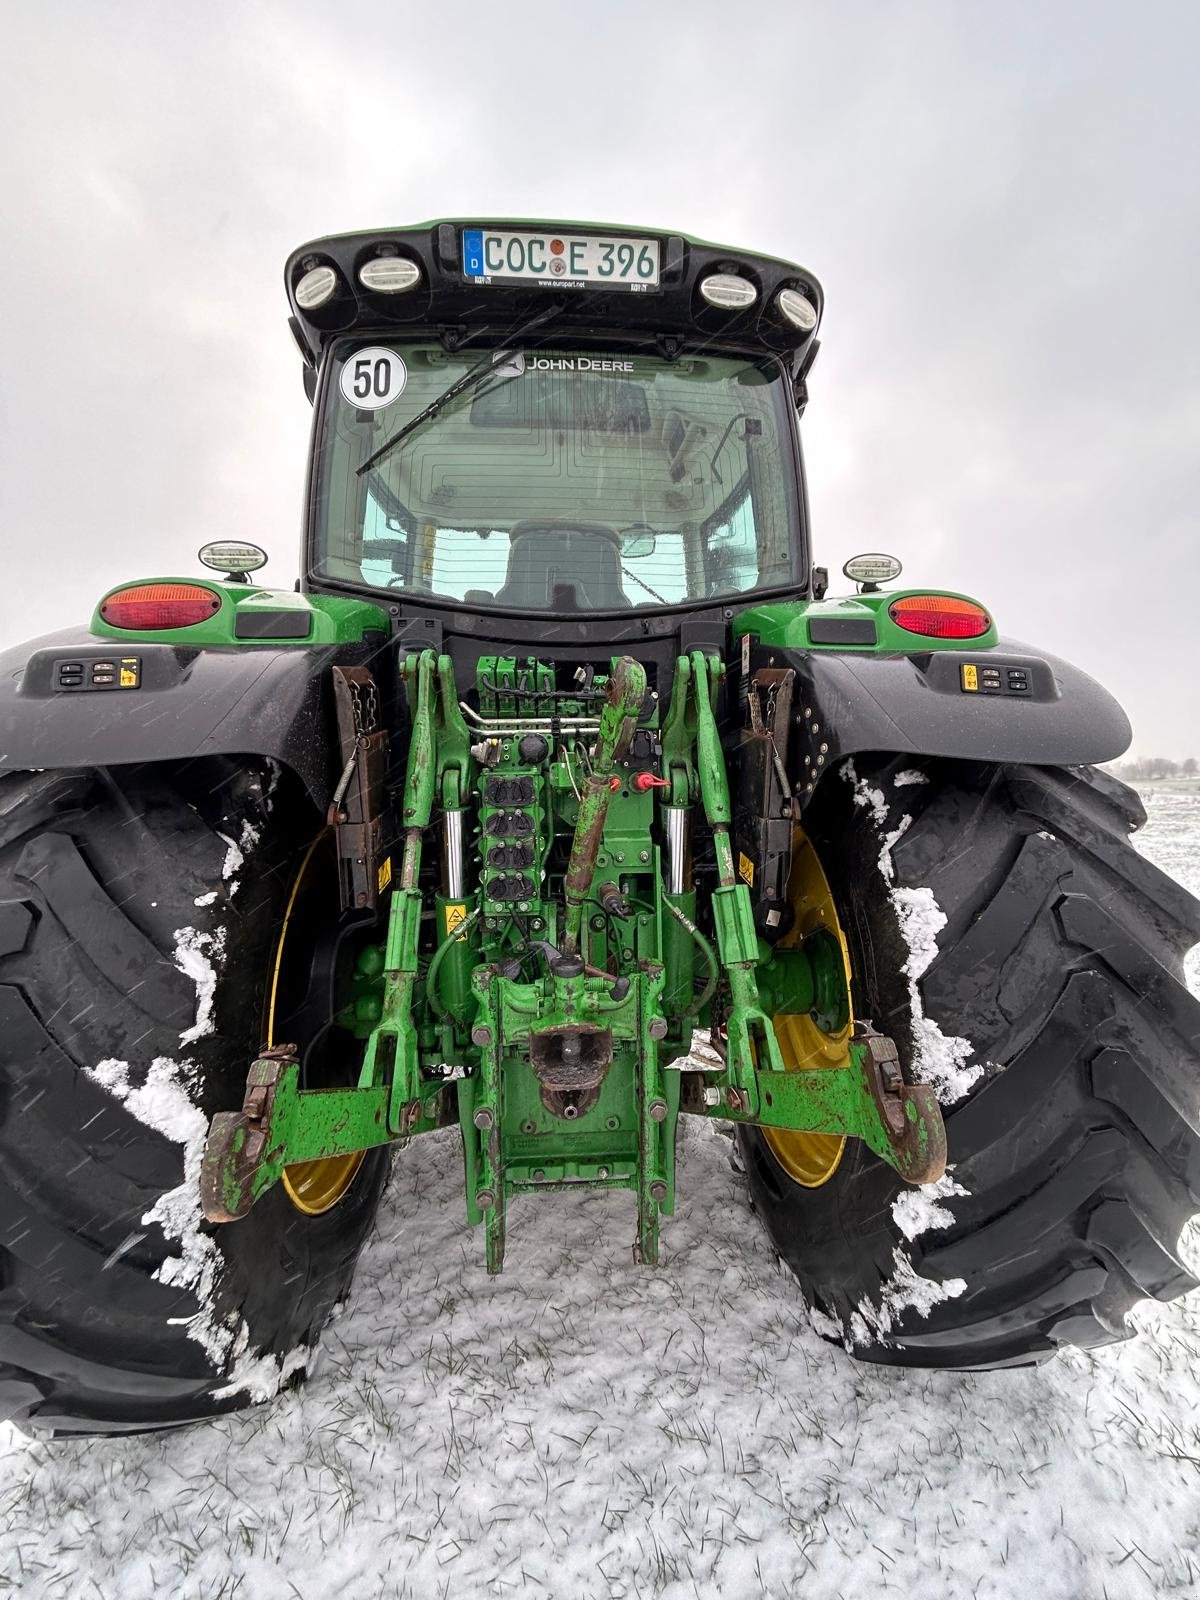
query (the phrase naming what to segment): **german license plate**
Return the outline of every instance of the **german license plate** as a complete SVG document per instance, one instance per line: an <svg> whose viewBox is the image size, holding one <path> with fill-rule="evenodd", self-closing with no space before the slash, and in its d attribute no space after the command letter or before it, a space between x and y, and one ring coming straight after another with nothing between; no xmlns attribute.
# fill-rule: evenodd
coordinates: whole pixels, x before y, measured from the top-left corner
<svg viewBox="0 0 1200 1600"><path fill-rule="evenodd" d="M520 232L468 228L463 230L463 264L465 276L480 284L519 282L541 283L553 287L605 288L638 292L654 289L659 285L659 241L591 235Z"/></svg>

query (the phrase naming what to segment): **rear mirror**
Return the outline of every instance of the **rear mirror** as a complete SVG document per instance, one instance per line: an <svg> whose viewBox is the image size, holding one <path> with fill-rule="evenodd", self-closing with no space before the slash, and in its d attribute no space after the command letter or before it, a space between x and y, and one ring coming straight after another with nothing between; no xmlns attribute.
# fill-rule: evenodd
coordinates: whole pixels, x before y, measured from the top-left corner
<svg viewBox="0 0 1200 1600"><path fill-rule="evenodd" d="M621 555L623 559L647 557L653 554L656 547L656 536L651 532L638 532L624 538L621 545Z"/></svg>
<svg viewBox="0 0 1200 1600"><path fill-rule="evenodd" d="M372 538L363 541L362 552L362 560L387 561L394 574L399 574L408 552L407 539L384 539ZM387 526L392 526L390 519Z"/></svg>

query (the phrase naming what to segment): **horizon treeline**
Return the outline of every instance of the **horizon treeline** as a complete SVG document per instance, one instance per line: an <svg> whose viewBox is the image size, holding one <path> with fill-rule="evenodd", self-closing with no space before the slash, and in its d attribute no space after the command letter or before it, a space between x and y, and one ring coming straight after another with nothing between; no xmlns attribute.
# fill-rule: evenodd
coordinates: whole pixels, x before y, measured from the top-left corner
<svg viewBox="0 0 1200 1600"><path fill-rule="evenodd" d="M1194 778L1200 775L1200 764L1196 757L1188 757L1180 762L1163 756L1128 758L1109 764L1109 769L1118 777L1125 781L1132 782L1172 778Z"/></svg>

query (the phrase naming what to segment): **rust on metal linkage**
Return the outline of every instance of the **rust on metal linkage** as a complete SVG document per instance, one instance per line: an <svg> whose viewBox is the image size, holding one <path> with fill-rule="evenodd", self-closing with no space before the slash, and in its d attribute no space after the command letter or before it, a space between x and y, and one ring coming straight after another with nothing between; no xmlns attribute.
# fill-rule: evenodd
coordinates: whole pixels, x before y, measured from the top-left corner
<svg viewBox="0 0 1200 1600"><path fill-rule="evenodd" d="M254 1200L252 1181L265 1155L276 1091L284 1069L297 1061L296 1045L288 1043L262 1050L250 1069L242 1111L219 1113L213 1117L202 1157L200 1184L202 1212L209 1223L236 1221L248 1213Z"/></svg>
<svg viewBox="0 0 1200 1600"><path fill-rule="evenodd" d="M862 1059L862 1074L895 1157L893 1164L906 1182L924 1185L943 1177L947 1158L947 1141L940 1106L933 1088L925 1084L910 1084L904 1080L894 1040L861 1024L856 1029L856 1041L865 1047Z"/></svg>

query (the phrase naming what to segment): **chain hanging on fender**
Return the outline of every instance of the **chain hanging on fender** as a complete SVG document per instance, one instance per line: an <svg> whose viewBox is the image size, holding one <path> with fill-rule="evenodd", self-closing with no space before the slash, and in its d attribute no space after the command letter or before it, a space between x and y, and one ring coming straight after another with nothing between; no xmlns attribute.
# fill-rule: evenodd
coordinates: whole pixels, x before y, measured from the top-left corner
<svg viewBox="0 0 1200 1600"><path fill-rule="evenodd" d="M380 718L380 694L372 674L364 667L333 666L332 675L342 769L327 815L328 825L335 830L341 910L374 909L390 878L390 850L392 830L387 792L389 738Z"/></svg>

